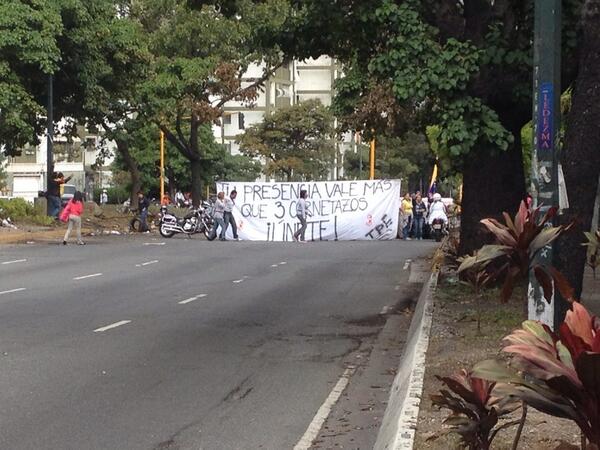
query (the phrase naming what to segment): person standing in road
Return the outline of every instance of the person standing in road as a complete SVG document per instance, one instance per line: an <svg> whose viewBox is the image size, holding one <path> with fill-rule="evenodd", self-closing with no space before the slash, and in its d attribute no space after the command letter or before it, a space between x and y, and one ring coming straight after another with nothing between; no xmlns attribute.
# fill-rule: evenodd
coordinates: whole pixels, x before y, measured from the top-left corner
<svg viewBox="0 0 600 450"><path fill-rule="evenodd" d="M311 214L308 212L306 204L307 192L306 190L301 190L299 199L296 206L297 217L300 221L301 227L294 233L293 238L296 242L306 243L305 237L305 233L307 226L306 217Z"/></svg>
<svg viewBox="0 0 600 450"><path fill-rule="evenodd" d="M145 232L149 232L147 221L148 212L149 206L149 202L142 191L139 191L137 195L138 195L138 206L140 221L140 231Z"/></svg>
<svg viewBox="0 0 600 450"><path fill-rule="evenodd" d="M50 181L48 188L47 195L48 209L48 216L53 218L58 219L61 206L61 185L67 182L71 179L71 176L65 178L61 172L53 172Z"/></svg>
<svg viewBox="0 0 600 450"><path fill-rule="evenodd" d="M100 204L102 205L106 205L108 202L108 197L107 190L105 189L103 189L100 198Z"/></svg>
<svg viewBox="0 0 600 450"><path fill-rule="evenodd" d="M237 196L237 190L231 190L230 197L225 199L224 204L224 235L229 225L231 225L233 237L234 240L239 240L237 229L237 225L234 217L232 212L235 206L235 200Z"/></svg>
<svg viewBox="0 0 600 450"><path fill-rule="evenodd" d="M219 226L221 231L220 232L219 239L222 241L226 241L225 235L226 227L225 229L224 216L225 207L224 198L224 192L220 192L217 194L217 198L214 205L213 214L214 224L212 234L216 237Z"/></svg>
<svg viewBox="0 0 600 450"><path fill-rule="evenodd" d="M68 239L74 225L76 227L77 239L77 244L82 245L86 244L82 241L81 232L81 215L84 208L83 195L80 191L76 191L72 199L67 204L63 211L62 211L60 219L64 222L68 222L68 227L63 240L63 245L67 245Z"/></svg>
<svg viewBox="0 0 600 450"><path fill-rule="evenodd" d="M412 226L413 212L413 205L411 195L407 192L402 200L401 205L402 212L405 218L405 225L403 229L403 240L410 240L409 234Z"/></svg>
<svg viewBox="0 0 600 450"><path fill-rule="evenodd" d="M422 198L420 193L418 192L415 197L415 202L413 211L415 236L416 240L422 240L424 221L425 223L425 217L427 213L427 207Z"/></svg>

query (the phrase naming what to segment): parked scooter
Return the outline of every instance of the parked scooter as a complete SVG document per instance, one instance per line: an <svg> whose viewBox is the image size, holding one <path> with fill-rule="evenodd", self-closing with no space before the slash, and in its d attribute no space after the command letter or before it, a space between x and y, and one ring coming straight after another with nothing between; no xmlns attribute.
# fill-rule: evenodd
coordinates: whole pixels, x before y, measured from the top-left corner
<svg viewBox="0 0 600 450"><path fill-rule="evenodd" d="M212 214L211 213L212 209L210 203L204 202L199 209L193 209L187 214L184 217L180 218L173 214L169 213L166 205L161 206L159 229L160 234L166 238L170 238L179 233L185 234L189 237L196 233L204 233L208 241L215 238L210 234L213 226Z"/></svg>

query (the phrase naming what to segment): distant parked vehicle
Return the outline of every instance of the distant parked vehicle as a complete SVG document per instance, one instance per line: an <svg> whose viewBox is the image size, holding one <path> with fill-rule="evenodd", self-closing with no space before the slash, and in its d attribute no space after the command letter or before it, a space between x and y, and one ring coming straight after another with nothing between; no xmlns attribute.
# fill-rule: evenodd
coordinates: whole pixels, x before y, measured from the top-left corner
<svg viewBox="0 0 600 450"><path fill-rule="evenodd" d="M65 184L62 187L63 192L61 196L61 202L63 207L72 199L74 195L77 190L77 188L75 185Z"/></svg>

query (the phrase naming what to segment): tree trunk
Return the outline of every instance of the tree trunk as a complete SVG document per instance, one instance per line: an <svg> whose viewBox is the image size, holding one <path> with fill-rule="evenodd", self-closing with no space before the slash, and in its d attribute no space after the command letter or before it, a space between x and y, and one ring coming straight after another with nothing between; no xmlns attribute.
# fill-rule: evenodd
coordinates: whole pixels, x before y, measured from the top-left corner
<svg viewBox="0 0 600 450"><path fill-rule="evenodd" d="M117 149L123 158L131 177L130 204L130 208L137 209L138 205L138 199L137 194L141 189L141 177L138 165L134 158L131 155L129 151L129 144L124 140L116 139Z"/></svg>
<svg viewBox="0 0 600 450"><path fill-rule="evenodd" d="M585 240L582 231L590 231L600 168L600 135L598 128L600 121L600 50L600 0L586 0L582 12L582 29L579 58L579 71L574 86L571 109L567 117L566 128L565 146L562 156L562 162L569 201L569 208L561 218L561 223L567 223L574 219L578 220L572 232L566 234L558 241L557 266L567 277L573 286L579 299L581 293L586 254L586 248L579 245Z"/></svg>
<svg viewBox="0 0 600 450"><path fill-rule="evenodd" d="M202 175L203 171L202 162L198 159L190 161L191 169L192 180L191 187L192 199L194 207L199 207L202 197Z"/></svg>
<svg viewBox="0 0 600 450"><path fill-rule="evenodd" d="M504 210L513 215L525 193L525 183L521 149L520 130L513 132L515 142L505 151L490 151L484 147L475 148L466 160L463 171L463 192L459 255L470 254L482 246L492 241L492 237L479 221L487 217L501 218Z"/></svg>

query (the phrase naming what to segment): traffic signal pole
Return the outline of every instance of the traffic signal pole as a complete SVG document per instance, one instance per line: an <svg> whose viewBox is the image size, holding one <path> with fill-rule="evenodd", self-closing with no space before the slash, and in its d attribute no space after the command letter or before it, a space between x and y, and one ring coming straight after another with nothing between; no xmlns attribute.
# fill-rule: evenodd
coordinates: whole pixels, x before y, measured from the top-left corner
<svg viewBox="0 0 600 450"><path fill-rule="evenodd" d="M532 164L532 178L534 185L533 197L537 205L542 205L542 215L552 206L559 206L558 177L558 158L559 150L561 80L560 76L561 62L561 0L535 0L534 51L533 80L533 92L534 156ZM562 321L565 309L564 300L555 292L550 304L544 299L542 290L530 271L528 291L528 319L538 320L556 329ZM547 265L554 265L554 245L548 245L540 251L534 264ZM549 222L548 226L557 225Z"/></svg>

